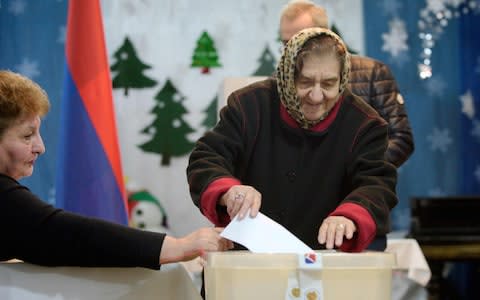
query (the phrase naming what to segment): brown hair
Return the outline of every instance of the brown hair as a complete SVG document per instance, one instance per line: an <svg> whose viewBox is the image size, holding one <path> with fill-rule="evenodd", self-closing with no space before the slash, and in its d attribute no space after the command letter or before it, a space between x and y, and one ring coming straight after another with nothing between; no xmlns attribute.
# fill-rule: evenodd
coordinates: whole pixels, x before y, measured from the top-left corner
<svg viewBox="0 0 480 300"><path fill-rule="evenodd" d="M35 115L42 117L49 111L50 106L47 94L39 85L26 77L10 71L4 70L0 70L0 138L6 130L21 118L28 116Z"/></svg>

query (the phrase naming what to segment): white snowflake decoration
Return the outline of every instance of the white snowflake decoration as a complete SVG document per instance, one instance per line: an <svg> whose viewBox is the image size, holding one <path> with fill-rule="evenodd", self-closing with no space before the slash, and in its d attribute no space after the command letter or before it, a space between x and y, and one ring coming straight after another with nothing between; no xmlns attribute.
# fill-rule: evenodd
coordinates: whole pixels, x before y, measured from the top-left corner
<svg viewBox="0 0 480 300"><path fill-rule="evenodd" d="M446 196L446 193L439 187L434 187L428 191L428 195L431 197L439 197Z"/></svg>
<svg viewBox="0 0 480 300"><path fill-rule="evenodd" d="M448 129L445 129L441 130L437 128L433 128L433 132L429 135L427 136L427 140L430 141L432 151L439 150L444 153L446 153L447 149L449 146L453 141L451 137L450 138L450 133Z"/></svg>
<svg viewBox="0 0 480 300"><path fill-rule="evenodd" d="M22 63L18 65L15 66L15 68L18 72L31 79L33 79L37 76L40 75L39 67L38 66L38 62L29 60L28 58L23 58Z"/></svg>
<svg viewBox="0 0 480 300"><path fill-rule="evenodd" d="M398 11L402 8L403 4L400 1L396 0L383 0L380 4L381 8L385 15L397 16L398 15Z"/></svg>
<svg viewBox="0 0 480 300"><path fill-rule="evenodd" d="M475 115L475 109L473 96L470 90L468 90L466 94L462 95L459 97L462 105L462 113L464 113L469 119L473 119Z"/></svg>
<svg viewBox="0 0 480 300"><path fill-rule="evenodd" d="M57 43L64 44L66 40L66 27L65 25L61 25L58 29Z"/></svg>
<svg viewBox="0 0 480 300"><path fill-rule="evenodd" d="M172 124L173 128L179 128L181 125L181 121L177 119L176 119L172 121Z"/></svg>
<svg viewBox="0 0 480 300"><path fill-rule="evenodd" d="M408 66L408 64L411 60L409 53L410 52L404 51L403 51L396 56L391 56L389 60L391 63L395 64L398 68L402 69L406 66Z"/></svg>
<svg viewBox="0 0 480 300"><path fill-rule="evenodd" d="M477 181L480 183L480 166L479 164L476 168L475 172L474 173L475 176Z"/></svg>
<svg viewBox="0 0 480 300"><path fill-rule="evenodd" d="M435 96L439 97L443 95L445 90L447 86L444 80L439 76L437 76L437 77L429 79L426 83L426 88L429 95L433 97Z"/></svg>
<svg viewBox="0 0 480 300"><path fill-rule="evenodd" d="M459 8L458 7L465 2L465 0L447 0L446 3L449 4L455 8Z"/></svg>
<svg viewBox="0 0 480 300"><path fill-rule="evenodd" d="M18 16L24 13L25 11L26 6L26 2L22 0L15 0L11 1L9 6L8 9L9 12L16 16Z"/></svg>
<svg viewBox="0 0 480 300"><path fill-rule="evenodd" d="M181 102L183 99L182 95L178 94L180 93L175 93L172 98L173 98L173 101L176 102Z"/></svg>
<svg viewBox="0 0 480 300"><path fill-rule="evenodd" d="M404 22L398 18L394 18L389 24L390 32L382 34L382 39L385 41L382 47L382 51L389 52L391 56L395 57L399 55L403 51L408 51L408 46L406 42L408 38L408 35L406 31L406 27Z"/></svg>
<svg viewBox="0 0 480 300"><path fill-rule="evenodd" d="M427 0L427 10L428 10L434 13L434 14L442 11L445 10L445 0Z"/></svg>
<svg viewBox="0 0 480 300"><path fill-rule="evenodd" d="M473 127L471 133L471 135L475 138L480 142L480 121L475 119L475 120L472 121L472 125Z"/></svg>
<svg viewBox="0 0 480 300"><path fill-rule="evenodd" d="M55 205L56 203L56 190L54 186L50 187L50 188L48 192L48 197L47 202L50 204Z"/></svg>

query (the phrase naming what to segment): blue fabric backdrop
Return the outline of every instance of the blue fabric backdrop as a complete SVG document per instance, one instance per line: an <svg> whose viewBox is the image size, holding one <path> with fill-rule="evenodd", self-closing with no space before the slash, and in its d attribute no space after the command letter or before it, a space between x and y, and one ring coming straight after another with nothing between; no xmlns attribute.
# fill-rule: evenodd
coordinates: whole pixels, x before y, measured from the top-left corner
<svg viewBox="0 0 480 300"><path fill-rule="evenodd" d="M60 101L63 92L65 27L67 15L67 1L48 0L42 1L0 0L0 68L19 72L38 82L47 92L51 101L51 110L43 122L41 131L47 151L37 161L33 176L22 181L43 199L51 203L55 202L55 180L57 145L59 133Z"/></svg>
<svg viewBox="0 0 480 300"><path fill-rule="evenodd" d="M452 17L446 21L447 25L435 24L444 30L436 37L431 56L432 77L425 79L420 79L417 65L423 61L421 55L424 51L420 37L423 30L419 29L419 22L427 18L421 13L427 6L426 1L364 1L365 29L367 55L383 61L390 66L397 80L406 103L408 113L415 139L415 152L411 157L399 170L398 192L400 202L393 212L394 229L409 229L409 199L414 196L449 196L463 194L480 195L480 153L479 112L470 120L462 110L461 96L470 90L475 104L480 109L479 87L480 57L478 41L480 20L477 10L455 15L455 9L451 9ZM395 56L382 50L383 43L382 34L389 32L389 22L395 19L404 22L408 36L406 41L408 48Z"/></svg>

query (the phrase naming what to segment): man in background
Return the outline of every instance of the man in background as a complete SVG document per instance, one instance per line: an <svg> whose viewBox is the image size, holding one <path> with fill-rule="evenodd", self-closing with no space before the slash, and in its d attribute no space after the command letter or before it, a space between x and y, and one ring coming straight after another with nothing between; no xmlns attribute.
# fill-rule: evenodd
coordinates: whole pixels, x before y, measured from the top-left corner
<svg viewBox="0 0 480 300"><path fill-rule="evenodd" d="M349 87L353 93L359 96L374 108L388 123L389 139L388 148L386 152L386 159L397 167L400 167L410 156L414 149L413 136L405 108L403 98L400 93L394 77L389 68L381 62L368 57L357 55L351 55L351 70L349 83ZM282 11L280 19L280 35L283 43L286 44L294 34L303 29L313 27L317 27L328 28L328 18L325 9L308 0L293 0L288 3Z"/></svg>

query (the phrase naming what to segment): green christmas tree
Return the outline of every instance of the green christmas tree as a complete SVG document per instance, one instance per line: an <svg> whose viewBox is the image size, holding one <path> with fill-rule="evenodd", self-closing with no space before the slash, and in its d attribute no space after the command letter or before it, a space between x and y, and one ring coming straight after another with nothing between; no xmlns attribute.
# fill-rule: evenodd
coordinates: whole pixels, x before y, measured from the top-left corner
<svg viewBox="0 0 480 300"><path fill-rule="evenodd" d="M259 60L260 64L259 68L255 71L253 75L256 76L271 76L275 70L276 62L274 57L267 44Z"/></svg>
<svg viewBox="0 0 480 300"><path fill-rule="evenodd" d="M202 124L207 128L211 128L215 126L217 122L217 114L218 100L218 96L216 96L211 102L207 108L202 112L206 112L206 116Z"/></svg>
<svg viewBox="0 0 480 300"><path fill-rule="evenodd" d="M156 104L151 111L155 117L152 123L140 131L144 134L150 135L151 139L145 143L138 146L145 152L159 153L162 156L161 165L170 165L172 156L181 156L187 154L193 149L194 143L190 142L186 136L194 131L185 121L182 117L187 111L183 104L184 98L173 85L168 78L166 83L155 97Z"/></svg>
<svg viewBox="0 0 480 300"><path fill-rule="evenodd" d="M128 97L128 92L129 88L143 88L155 86L157 82L154 80L143 75L143 71L151 68L151 66L144 64L138 57L133 45L127 37L126 37L122 46L115 51L114 56L116 62L110 67L111 71L116 73L112 80L113 88L124 88L124 95Z"/></svg>
<svg viewBox="0 0 480 300"><path fill-rule="evenodd" d="M332 24L331 31L332 31L337 34L341 39L342 37L338 29L335 24ZM352 54L356 54L359 52L355 50L354 50L347 45L347 50L350 51L348 52Z"/></svg>
<svg viewBox="0 0 480 300"><path fill-rule="evenodd" d="M202 73L205 74L209 73L211 67L220 67L221 65L218 60L218 55L212 39L205 30L197 41L196 47L192 58L192 62L191 67L202 67Z"/></svg>

